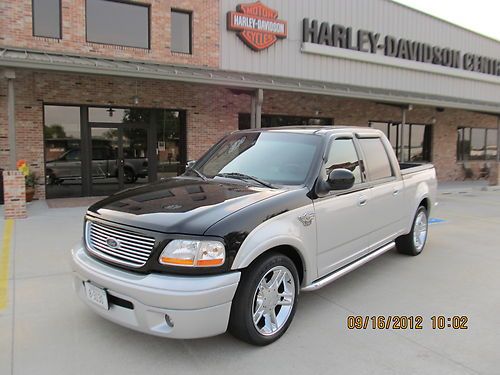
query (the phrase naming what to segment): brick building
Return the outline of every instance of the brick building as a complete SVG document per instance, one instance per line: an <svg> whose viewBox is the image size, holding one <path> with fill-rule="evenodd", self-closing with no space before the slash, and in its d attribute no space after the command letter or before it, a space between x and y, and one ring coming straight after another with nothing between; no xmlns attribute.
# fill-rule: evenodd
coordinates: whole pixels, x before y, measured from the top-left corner
<svg viewBox="0 0 500 375"><path fill-rule="evenodd" d="M295 2L268 0L265 4L228 0L146 0L125 2L108 0L21 0L0 2L0 168L12 170L16 160L25 159L38 177L36 195L38 199L109 194L122 188L181 173L187 160L196 159L224 134L240 128L294 124L334 124L372 126L386 131L401 161L434 162L440 181L482 178L498 181L500 69L500 43L387 0L322 0Z"/></svg>

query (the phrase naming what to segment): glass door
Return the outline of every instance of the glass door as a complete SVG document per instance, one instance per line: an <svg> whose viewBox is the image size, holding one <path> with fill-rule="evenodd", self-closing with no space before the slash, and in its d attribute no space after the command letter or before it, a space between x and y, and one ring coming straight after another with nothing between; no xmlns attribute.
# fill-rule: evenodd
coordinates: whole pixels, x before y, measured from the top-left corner
<svg viewBox="0 0 500 375"><path fill-rule="evenodd" d="M117 127L91 127L91 150L90 154L91 158L91 181L92 195L99 196L106 196L123 189L123 169L119 167L123 152L121 129Z"/></svg>
<svg viewBox="0 0 500 375"><path fill-rule="evenodd" d="M116 126L108 124L91 124L91 191L92 195L99 196L109 195L125 188L129 185L145 184L149 182L148 174L148 129L144 126L129 124L126 125L120 124Z"/></svg>

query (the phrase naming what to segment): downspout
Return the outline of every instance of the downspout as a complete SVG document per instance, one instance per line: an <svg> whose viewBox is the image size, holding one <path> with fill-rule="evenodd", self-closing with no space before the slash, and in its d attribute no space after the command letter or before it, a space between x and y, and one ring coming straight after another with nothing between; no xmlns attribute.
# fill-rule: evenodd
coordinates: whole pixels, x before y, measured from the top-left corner
<svg viewBox="0 0 500 375"><path fill-rule="evenodd" d="M7 97L7 107L8 129L9 160L9 170L16 170L16 139L15 116L15 93L14 86L15 72L12 70L7 70L3 73L8 82Z"/></svg>
<svg viewBox="0 0 500 375"><path fill-rule="evenodd" d="M258 89L256 93L257 98L256 99L255 127L258 129L262 128L261 127L262 103L263 105L263 89Z"/></svg>

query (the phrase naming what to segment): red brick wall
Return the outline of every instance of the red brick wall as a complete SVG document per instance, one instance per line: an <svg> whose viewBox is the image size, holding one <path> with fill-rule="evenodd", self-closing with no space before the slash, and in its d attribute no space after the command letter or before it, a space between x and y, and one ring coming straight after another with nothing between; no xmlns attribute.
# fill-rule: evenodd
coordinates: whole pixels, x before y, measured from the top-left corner
<svg viewBox="0 0 500 375"><path fill-rule="evenodd" d="M219 0L141 0L136 2L142 4L151 4L150 39L151 49L147 49L99 44L86 41L85 32L85 0L62 0L62 39L57 39L38 37L33 36L32 23L32 0L1 0L0 7L0 46L4 46L69 53L115 58L152 61L166 63L215 67L219 67ZM170 16L172 8L193 12L193 55L175 53L170 51Z"/></svg>
<svg viewBox="0 0 500 375"><path fill-rule="evenodd" d="M6 219L19 219L27 217L26 204L26 198L25 177L21 172L17 171L3 171L4 191L4 215Z"/></svg>
<svg viewBox="0 0 500 375"><path fill-rule="evenodd" d="M17 159L25 158L43 183L44 164L43 145L43 103L53 104L134 106L132 98L135 94L136 86L140 102L138 107L153 108L182 109L187 110L187 151L189 159L196 159L223 135L238 128L238 113L250 112L250 96L245 94L237 95L231 90L215 86L186 84L177 82L70 74L61 74L37 71L17 70L15 82L16 97L17 145ZM401 112L398 108L366 101L315 95L265 91L263 114L286 114L290 115L334 118L336 125L354 125L367 126L370 121L401 121ZM454 180L463 177L462 165L456 162L456 130L458 126L476 126L496 128L496 117L466 111L447 109L443 112L437 112L433 107L416 107L408 113L407 122L431 124L434 118L432 156L440 180ZM0 167L7 166L8 156L5 79L0 81ZM37 187L37 197L44 197L44 184ZM476 162L473 167L477 169L485 162Z"/></svg>

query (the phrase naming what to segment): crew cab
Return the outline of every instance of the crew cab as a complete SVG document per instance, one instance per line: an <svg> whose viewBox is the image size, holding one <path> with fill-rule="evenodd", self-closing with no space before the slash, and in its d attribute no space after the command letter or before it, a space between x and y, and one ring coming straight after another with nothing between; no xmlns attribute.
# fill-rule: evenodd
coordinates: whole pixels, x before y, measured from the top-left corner
<svg viewBox="0 0 500 375"><path fill-rule="evenodd" d="M351 127L311 127L307 126L240 131L227 135L196 162L190 163L185 174L114 194L90 207L85 217L83 240L71 251L75 287L78 294L95 312L116 323L150 334L173 338L199 338L221 334L227 330L240 339L256 345L266 345L278 339L288 328L296 311L299 293L318 289L395 247L401 253L416 256L423 251L427 237L429 215L434 204L437 184L434 167L430 164L399 164L391 145L383 133L375 129Z"/></svg>

